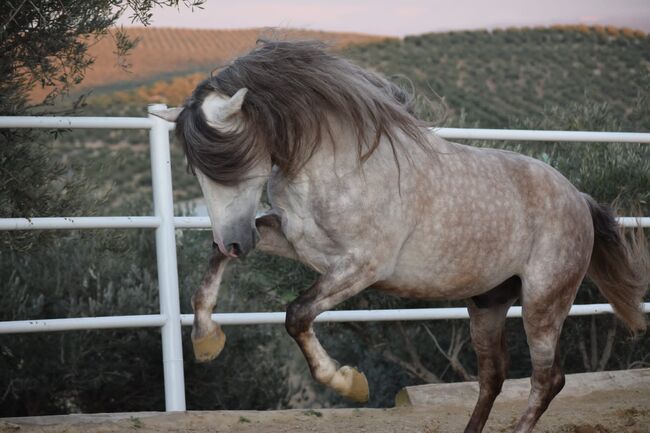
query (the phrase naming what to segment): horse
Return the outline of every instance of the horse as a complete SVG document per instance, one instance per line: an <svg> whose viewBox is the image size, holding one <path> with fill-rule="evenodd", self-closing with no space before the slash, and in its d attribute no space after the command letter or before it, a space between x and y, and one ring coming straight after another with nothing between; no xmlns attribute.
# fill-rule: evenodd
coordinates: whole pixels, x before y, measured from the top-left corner
<svg viewBox="0 0 650 433"><path fill-rule="evenodd" d="M314 379L354 401L365 403L370 396L366 375L351 366L339 366L321 345L311 325L316 316L370 287L404 297L425 299L466 300L470 319L471 339L478 359L480 393L465 432L481 432L507 374L509 363L504 326L508 309L519 299L532 363L531 388L528 405L513 431L529 433L565 382L560 363L559 336L582 279L588 274L622 320L633 332L644 331L647 323L640 304L649 284L650 259L641 229L639 236L627 236L618 226L612 209L583 194L555 169L535 159L512 152L456 144L442 139L414 114L413 95L382 76L352 63L316 41L260 41L252 51L238 58L198 85L183 106L155 113L176 125L176 137L183 147L189 169L196 175L208 208L214 242L208 270L191 300L195 315L191 337L198 361L212 361L224 347L225 335L211 317L227 262L243 257L254 249L298 260L320 273L317 281L287 306L285 328L301 349ZM270 210L256 217L265 184Z"/></svg>

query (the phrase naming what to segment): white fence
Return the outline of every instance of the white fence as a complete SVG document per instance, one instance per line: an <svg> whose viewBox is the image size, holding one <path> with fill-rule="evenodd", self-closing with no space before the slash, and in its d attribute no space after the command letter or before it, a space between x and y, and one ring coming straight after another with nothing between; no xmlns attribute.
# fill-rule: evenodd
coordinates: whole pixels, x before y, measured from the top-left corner
<svg viewBox="0 0 650 433"><path fill-rule="evenodd" d="M169 132L174 126L154 116L143 118L77 117L0 117L0 128L92 128L115 129L149 129L153 194L154 198L154 216L21 218L0 218L0 230L88 229L105 228L151 228L156 230L156 247L158 276L160 295L160 314L147 315L74 318L0 322L0 334L76 330L157 327L161 329L166 411L182 411L186 410L185 399L181 331L181 326L192 324L193 314L180 314L175 234L175 229L210 228L210 222L208 217L175 217L173 206ZM497 130L440 128L434 131L440 136L453 139L526 140L543 141L650 143L650 133ZM407 320L460 319L468 318L466 308L427 308L413 309L335 311L326 312L317 317L315 321L384 321ZM225 325L284 323L285 313L281 312L264 313L230 313L213 315L214 320ZM610 304L593 304L589 305L573 305L570 315L587 315L613 313ZM625 217L619 219L619 223L625 226L650 227L650 217L636 218ZM511 307L508 317L521 317L521 307ZM166 108L163 104L149 106L150 112ZM644 310L650 313L650 303L644 303Z"/></svg>

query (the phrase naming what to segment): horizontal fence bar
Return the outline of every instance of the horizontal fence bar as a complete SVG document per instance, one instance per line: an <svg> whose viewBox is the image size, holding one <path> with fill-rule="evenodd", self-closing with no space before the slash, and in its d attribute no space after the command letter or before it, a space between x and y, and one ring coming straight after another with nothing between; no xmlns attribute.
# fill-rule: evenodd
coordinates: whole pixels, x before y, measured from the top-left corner
<svg viewBox="0 0 650 433"><path fill-rule="evenodd" d="M114 217L49 217L27 218L0 218L0 230L10 231L15 230L94 229L119 228L157 228L160 223L160 218L153 216L116 216ZM174 217L174 226L178 229L211 229L209 217L185 217ZM620 225L626 227L650 227L650 217L621 217L617 219Z"/></svg>
<svg viewBox="0 0 650 433"><path fill-rule="evenodd" d="M495 140L548 141L585 142L605 142L628 143L650 143L650 133L618 132L569 131L529 130L507 130L491 129L469 128L431 128L429 129L441 137L449 139L472 139Z"/></svg>
<svg viewBox="0 0 650 433"><path fill-rule="evenodd" d="M211 225L209 217L174 217L174 224L177 229L210 229Z"/></svg>
<svg viewBox="0 0 650 433"><path fill-rule="evenodd" d="M114 217L49 217L27 218L0 218L0 230L33 230L56 229L89 229L112 228L157 228L160 224L160 218L153 216L116 216Z"/></svg>
<svg viewBox="0 0 650 433"><path fill-rule="evenodd" d="M0 218L0 230L12 231L13 230L44 230L79 229L136 228L157 228L160 224L160 218L155 216L112 216L108 217L46 217L24 218ZM209 229L211 226L209 217L174 217L174 227L181 229Z"/></svg>
<svg viewBox="0 0 650 433"><path fill-rule="evenodd" d="M0 321L0 334L27 333L78 330L105 329L136 328L145 327L161 327L165 322L165 316L158 314L152 315L113 316L101 317L67 318L59 319L30 320L20 321Z"/></svg>
<svg viewBox="0 0 650 433"><path fill-rule="evenodd" d="M522 130L510 130L471 128L428 128L442 137L453 139L517 140L530 141L606 142L633 143L650 143L650 133L620 132L574 131ZM8 128L81 129L85 128L102 129L150 129L153 125L152 119L145 117L78 117L56 116L0 116L0 128ZM167 122L169 129L173 129L175 124Z"/></svg>
<svg viewBox="0 0 650 433"><path fill-rule="evenodd" d="M343 310L323 312L315 318L315 322L353 322L376 321L403 321L432 320L465 319L469 317L467 308L463 307L453 308L430 308L408 309L374 310ZM213 320L223 325L283 324L285 320L285 312L254 312L250 313L217 313L212 315ZM610 304L583 304L572 306L569 315L574 316L614 313ZM193 324L194 314L181 314L181 324L187 326ZM508 317L521 317L522 313L521 307L511 307L508 312ZM650 313L650 302L643 304L644 312Z"/></svg>
<svg viewBox="0 0 650 433"><path fill-rule="evenodd" d="M650 227L650 217L617 217L617 221L621 226L626 227Z"/></svg>
<svg viewBox="0 0 650 433"><path fill-rule="evenodd" d="M133 328L148 327L161 327L165 322L165 315L142 315L99 317L73 318L15 321L0 321L0 334L26 333L79 330ZM469 316L466 307L456 307L452 308L428 308L372 310L349 310L327 311L316 317L315 322L349 322L434 320L467 319ZM243 313L213 313L211 318L221 325L239 325L284 324L286 312L245 312ZM606 314L612 314L613 310L611 304L579 304L572 306L569 315L574 316ZM180 314L181 325L186 326L192 325L194 318L194 314ZM523 308L516 306L509 309L507 317L514 318L521 317ZM650 302L643 304L644 313L650 313Z"/></svg>
<svg viewBox="0 0 650 433"><path fill-rule="evenodd" d="M51 116L0 116L0 128L25 128L48 129L150 129L153 125L153 121L146 117L63 117Z"/></svg>

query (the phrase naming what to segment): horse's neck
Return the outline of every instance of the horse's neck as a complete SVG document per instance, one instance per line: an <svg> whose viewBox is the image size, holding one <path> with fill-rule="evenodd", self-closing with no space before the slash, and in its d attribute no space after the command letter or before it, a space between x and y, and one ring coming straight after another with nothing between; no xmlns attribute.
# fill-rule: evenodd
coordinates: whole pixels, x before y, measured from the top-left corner
<svg viewBox="0 0 650 433"><path fill-rule="evenodd" d="M403 180L407 180L411 175L416 176L419 169L427 164L431 164L437 152L448 152L452 144L436 136L432 132L428 138L430 148L428 152L404 134L396 133L397 138L392 145L386 137L382 137L378 146L363 162L359 161L359 154L356 142L357 138L352 132L341 129L339 134L323 141L314 154L298 175L296 181L325 181L329 179L338 179L351 176L362 171L365 178L374 171L381 172L382 177L394 177L396 181L398 176Z"/></svg>
<svg viewBox="0 0 650 433"><path fill-rule="evenodd" d="M398 136L399 140L394 143L395 152L388 139L382 138L378 147L364 162L360 162L356 142L356 136L350 131L340 128L336 135L323 141L311 158L301 169L293 179L289 180L278 170L274 170L269 182L269 199L273 206L274 198L278 199L275 203L284 203L293 202L297 205L313 199L318 196L328 196L324 191L335 188L343 195L349 194L353 197L355 189L362 188L368 189L368 185L383 185L382 194L395 200L402 200L421 183L427 180L421 174L435 162L436 152L446 152L450 144L432 134L429 138L432 151L428 152L407 137ZM366 200L372 200L372 197L367 197ZM374 187L369 187L374 193Z"/></svg>

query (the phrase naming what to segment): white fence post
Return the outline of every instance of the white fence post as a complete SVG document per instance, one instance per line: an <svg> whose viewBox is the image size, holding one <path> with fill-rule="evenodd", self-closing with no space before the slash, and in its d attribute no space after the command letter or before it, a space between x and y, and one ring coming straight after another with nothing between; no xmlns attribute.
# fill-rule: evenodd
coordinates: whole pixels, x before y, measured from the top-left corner
<svg viewBox="0 0 650 433"><path fill-rule="evenodd" d="M186 411L180 310L173 201L171 170L171 161L168 124L164 120L149 114L154 123L150 131L150 141L152 182L155 216L160 218L160 224L156 231L156 251L161 313L165 318L165 322L161 329L163 356L165 400L167 411ZM149 113L166 108L165 104L153 104L148 107Z"/></svg>

